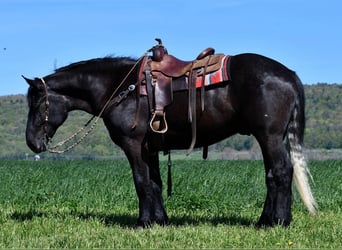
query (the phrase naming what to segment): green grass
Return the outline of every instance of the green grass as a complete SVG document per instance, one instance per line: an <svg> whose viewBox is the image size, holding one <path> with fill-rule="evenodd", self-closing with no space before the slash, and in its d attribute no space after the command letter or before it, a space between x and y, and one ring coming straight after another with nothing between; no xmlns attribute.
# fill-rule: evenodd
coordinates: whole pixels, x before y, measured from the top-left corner
<svg viewBox="0 0 342 250"><path fill-rule="evenodd" d="M341 169L342 161L314 161L309 164L315 180L313 190L320 207L318 214L314 217L310 216L301 202L298 194L294 191L293 206L293 222L289 228L278 227L258 230L253 225L261 214L265 193L263 166L261 161L199 161L175 160L173 164L173 196L168 199L164 193L166 207L172 224L167 227L154 226L145 230L132 228L137 218L138 206L130 169L126 161L62 161L58 162L46 161L35 162L27 161L0 161L0 248L271 248L295 249L306 248L338 248L342 246L342 173ZM166 180L166 162L161 161L163 179Z"/></svg>

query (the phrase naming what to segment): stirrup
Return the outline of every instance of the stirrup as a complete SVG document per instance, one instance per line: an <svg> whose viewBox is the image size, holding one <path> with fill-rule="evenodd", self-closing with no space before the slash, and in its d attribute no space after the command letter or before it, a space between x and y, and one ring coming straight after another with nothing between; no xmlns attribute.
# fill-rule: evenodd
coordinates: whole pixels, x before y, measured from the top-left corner
<svg viewBox="0 0 342 250"><path fill-rule="evenodd" d="M166 121L165 112L161 110L159 111L154 112L153 116L150 122L150 127L153 132L162 134L166 132L167 132L168 128L167 122Z"/></svg>

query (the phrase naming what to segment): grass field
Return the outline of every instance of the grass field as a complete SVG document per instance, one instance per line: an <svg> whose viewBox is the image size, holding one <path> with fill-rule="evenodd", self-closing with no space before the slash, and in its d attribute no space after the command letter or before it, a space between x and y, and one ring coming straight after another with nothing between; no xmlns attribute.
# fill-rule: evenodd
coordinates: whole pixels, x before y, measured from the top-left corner
<svg viewBox="0 0 342 250"><path fill-rule="evenodd" d="M25 161L0 161L0 248L221 248L267 248L271 249L336 248L342 247L342 161L313 161L309 163L315 182L312 188L320 207L317 216L313 217L308 214L300 200L299 195L294 191L293 204L293 222L289 228L278 227L256 230L253 225L261 214L265 193L263 167L261 161L199 161L175 160L173 164L173 196L164 200L172 224L166 228L157 226L144 230L132 228L137 218L137 200L129 167L127 161L41 161L37 162ZM166 180L166 162L161 162L163 179Z"/></svg>

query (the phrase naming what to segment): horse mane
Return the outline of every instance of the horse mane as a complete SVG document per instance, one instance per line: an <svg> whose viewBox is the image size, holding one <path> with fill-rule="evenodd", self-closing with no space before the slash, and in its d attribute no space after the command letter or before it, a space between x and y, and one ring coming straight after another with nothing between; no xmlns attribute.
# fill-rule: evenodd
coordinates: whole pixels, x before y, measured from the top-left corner
<svg viewBox="0 0 342 250"><path fill-rule="evenodd" d="M77 62L55 69L53 73L48 76L52 76L59 73L67 73L71 71L78 73L90 73L94 72L95 73L110 72L114 69L120 67L127 66L131 66L136 63L137 59L132 57L121 57L105 56L107 57L91 59ZM31 90L35 88L29 88L27 94L27 102L30 103L32 98L31 96L33 92ZM35 78L38 79L40 78Z"/></svg>
<svg viewBox="0 0 342 250"><path fill-rule="evenodd" d="M57 69L55 69L55 73L59 73L71 71L87 72L91 71L92 72L99 72L109 70L115 68L113 67L118 67L126 65L130 65L136 62L136 58L126 57L116 57L106 56L108 57L98 58L71 63L70 65L64 66Z"/></svg>

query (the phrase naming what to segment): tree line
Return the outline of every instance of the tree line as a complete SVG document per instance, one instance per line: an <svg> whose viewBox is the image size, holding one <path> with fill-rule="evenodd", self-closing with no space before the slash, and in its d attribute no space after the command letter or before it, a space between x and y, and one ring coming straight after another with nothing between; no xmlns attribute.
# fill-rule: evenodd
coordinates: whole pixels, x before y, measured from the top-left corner
<svg viewBox="0 0 342 250"><path fill-rule="evenodd" d="M319 83L312 85L304 85L306 98L306 116L305 147L311 149L342 149L342 84L331 84ZM28 109L26 97L25 95L0 96L0 158L14 158L23 159L33 154L26 145L25 138L25 131ZM100 121L93 133L81 144L70 152L62 156L65 158L78 156L76 157L87 159L116 156L120 158L124 156L121 150L113 144L103 124ZM78 111L74 111L69 114L69 118L57 132L54 141L58 141L69 137L72 132L78 130L91 116L84 112ZM236 150L248 150L252 148L255 140L250 136L235 135L213 146L217 150L223 150L226 148L232 148ZM54 157L58 158L58 155L49 155L50 159Z"/></svg>

